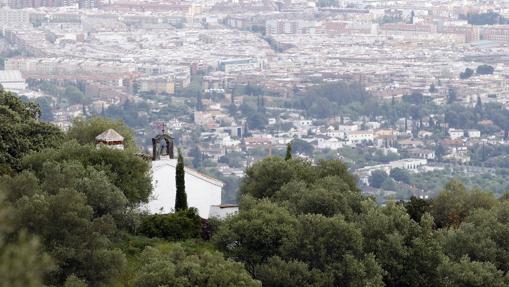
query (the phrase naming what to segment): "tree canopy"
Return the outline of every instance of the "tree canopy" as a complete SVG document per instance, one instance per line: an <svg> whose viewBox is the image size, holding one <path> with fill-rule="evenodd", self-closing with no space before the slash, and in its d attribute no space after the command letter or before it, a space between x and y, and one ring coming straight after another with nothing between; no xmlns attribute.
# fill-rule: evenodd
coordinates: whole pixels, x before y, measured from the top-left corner
<svg viewBox="0 0 509 287"><path fill-rule="evenodd" d="M476 68L476 72L478 75L482 75L493 74L494 70L494 68L492 66L485 64L481 65L480 65Z"/></svg>
<svg viewBox="0 0 509 287"><path fill-rule="evenodd" d="M55 260L58 267L47 274L46 279L49 284L63 284L69 275L74 274L92 284L109 283L115 276L125 263L125 259L122 253L114 249L111 242L116 231L116 225L122 221L121 216L125 213L127 201L121 191L109 182L106 176L92 168L86 168L78 162L66 162L62 163L46 162L38 173L26 171L13 177L4 177L0 179L0 189L8 193L9 202L15 207L16 228L20 230L26 229L30 233L38 236L44 245L46 250Z"/></svg>
<svg viewBox="0 0 509 287"><path fill-rule="evenodd" d="M262 285L257 281L252 279L241 264L224 258L220 252L205 252L198 255L190 254L183 248L179 244L171 245L170 251L162 251L149 247L143 251L143 257L147 259L144 263L134 281L134 286L139 287L157 287L161 286L176 287L192 287L196 286L211 287L223 286L228 287L256 287Z"/></svg>
<svg viewBox="0 0 509 287"><path fill-rule="evenodd" d="M122 150L95 147L92 143L96 133L111 125L110 121L98 119L80 122L72 133L66 136L55 127L37 122L39 111L35 105L21 101L7 93L1 93L0 118L7 120L0 127L9 133L0 133L0 147L12 153L3 157L0 181L0 280L6 286L61 286L70 287L103 286L406 286L507 286L509 282L509 246L506 241L509 234L509 196L502 193L500 198L479 189L469 189L457 180L450 181L433 199L412 198L407 202L388 202L383 206L357 188L357 179L343 162L336 160L309 161L299 158L270 157L257 162L247 169L240 185L240 211L222 220L200 218L193 208L167 214L147 214L138 208L150 196L151 186L148 163L136 156L132 149ZM390 175L384 174L382 184L408 181L408 174L401 170L393 170ZM503 107L484 104L481 109L495 119L505 117ZM40 142L29 147L16 141L35 134ZM417 93L404 98L427 105L427 100ZM504 150L488 152L504 154Z"/></svg>
<svg viewBox="0 0 509 287"><path fill-rule="evenodd" d="M5 286L20 287L37 287L42 285L44 276L46 273L54 269L54 264L52 259L42 250L40 241L27 233L26 230L15 228L16 223L15 218L16 214L15 209L6 202L6 191L0 188L0 276L1 284Z"/></svg>
<svg viewBox="0 0 509 287"><path fill-rule="evenodd" d="M497 232L504 232L502 211L505 204L486 193L474 190L468 191L458 183L451 181L437 198L431 201L415 198L406 204L390 203L385 206L379 206L370 198L361 194L356 187L356 181L340 161L325 161L314 165L300 159L267 158L255 164L247 170L240 188L242 194L240 212L222 223L213 238L216 245L226 256L243 263L250 274L267 286L480 286L482 278L498 287L506 283L505 249L496 237ZM495 226L495 231L484 231L487 237L480 241L481 232L472 232L473 227L480 226ZM403 179L406 175L396 171L392 176ZM489 219L493 222L500 220L500 224L488 224ZM490 254L484 254L483 250L492 250ZM456 244L466 244L458 249Z"/></svg>
<svg viewBox="0 0 509 287"><path fill-rule="evenodd" d="M335 82L324 83L314 86L309 89L302 95L298 99L297 106L308 111L313 117L320 118L325 118L333 116L340 111L345 111L352 108L357 104L363 103L374 102L374 98L366 91L364 87L356 83L351 83L340 81Z"/></svg>
<svg viewBox="0 0 509 287"><path fill-rule="evenodd" d="M64 143L60 148L50 148L37 153L32 154L23 159L23 167L39 173L43 170L44 164L48 161L61 162L76 161L87 167L91 167L104 173L112 183L122 191L130 203L134 205L143 202L147 201L152 189L151 182L149 175L149 164L134 154L126 151L104 148L97 149L91 145L81 145L74 141Z"/></svg>
<svg viewBox="0 0 509 287"><path fill-rule="evenodd" d="M88 144L95 145L95 140L96 136L109 129L113 129L117 132L124 137L124 144L126 148L135 149L135 145L134 136L131 130L125 123L120 120L115 121L107 118L101 117L93 117L91 118L76 118L73 122L67 134L69 138L74 139L79 143L83 145Z"/></svg>
<svg viewBox="0 0 509 287"><path fill-rule="evenodd" d="M62 142L64 138L64 134L56 127L47 123L39 122L40 110L36 104L29 102L24 102L15 95L8 92L0 91L0 175L10 173L14 170L21 170L21 159L26 155L32 152L36 152L46 148L53 148L59 146Z"/></svg>
<svg viewBox="0 0 509 287"><path fill-rule="evenodd" d="M389 177L385 171L379 170L377 170L372 172L368 179L370 187L371 186L377 188L381 188L383 184L388 178Z"/></svg>

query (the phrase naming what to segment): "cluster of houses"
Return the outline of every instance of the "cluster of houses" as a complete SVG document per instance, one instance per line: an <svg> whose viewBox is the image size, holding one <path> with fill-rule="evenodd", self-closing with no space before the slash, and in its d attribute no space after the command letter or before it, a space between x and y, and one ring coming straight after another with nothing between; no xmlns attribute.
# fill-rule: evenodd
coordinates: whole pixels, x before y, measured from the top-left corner
<svg viewBox="0 0 509 287"><path fill-rule="evenodd" d="M388 128L385 120L368 121L366 117L354 122L347 117L326 120L326 122L303 117L301 113L290 111L284 112L277 118L269 118L267 127L263 130L249 130L244 121L237 122L221 109L199 112L199 116L195 116L195 124L202 126L206 131L201 134L200 141L203 155L216 160L229 153L236 152L245 155L241 168L233 169L225 164L219 164L220 169L226 173L241 175L244 168L257 159L250 159L248 155L258 150L263 151L265 155L274 154L274 150L284 149L286 145L295 139L299 139L308 143L315 152L328 151L336 151L341 159L341 149L347 147L366 147L378 149L385 153L389 152L399 155L400 160L384 165L365 169L370 170L374 168L387 169L398 167L415 171L422 170L431 163L446 161L461 164L467 164L470 160L468 146L489 140L486 136L482 139L480 130L474 129L463 130L450 128L446 130L447 137L443 138L435 137L433 130L425 127L416 133L409 130L405 130L407 125L401 124L405 119L398 120L393 128ZM301 153L301 156L312 158L312 154Z"/></svg>

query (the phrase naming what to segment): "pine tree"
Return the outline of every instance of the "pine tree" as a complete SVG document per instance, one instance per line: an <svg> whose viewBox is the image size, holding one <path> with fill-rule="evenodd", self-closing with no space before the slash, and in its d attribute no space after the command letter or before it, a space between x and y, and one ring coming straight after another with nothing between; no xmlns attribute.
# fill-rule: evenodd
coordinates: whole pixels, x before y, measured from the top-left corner
<svg viewBox="0 0 509 287"><path fill-rule="evenodd" d="M184 162L180 149L178 151L178 160L176 168L176 192L175 207L175 211L179 211L186 210L188 207L187 200L187 196L185 190L185 179Z"/></svg>
<svg viewBox="0 0 509 287"><path fill-rule="evenodd" d="M287 146L285 160L291 160L292 158L292 147L291 143L288 143Z"/></svg>

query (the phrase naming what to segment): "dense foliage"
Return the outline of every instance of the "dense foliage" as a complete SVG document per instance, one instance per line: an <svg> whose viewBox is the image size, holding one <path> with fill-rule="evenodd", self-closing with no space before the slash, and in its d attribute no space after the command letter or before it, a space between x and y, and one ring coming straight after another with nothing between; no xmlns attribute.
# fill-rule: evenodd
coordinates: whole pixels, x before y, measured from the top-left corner
<svg viewBox="0 0 509 287"><path fill-rule="evenodd" d="M112 183L113 183L123 192L130 203L135 204L147 201L151 190L151 182L148 176L149 168L148 164L143 160L132 153L118 150L104 148L98 149L91 145L80 145L74 141L70 141L58 148L46 149L41 152L27 156L23 161L23 167L40 172L47 161L64 162L73 161L77 161L86 167L92 167L104 173Z"/></svg>
<svg viewBox="0 0 509 287"><path fill-rule="evenodd" d="M26 230L16 230L15 226L15 211L13 207L6 204L5 199L6 194L4 190L0 188L0 280L2 286L23 287L37 287L42 285L43 277L44 273L51 271L54 267L52 260L41 249L40 242L27 234Z"/></svg>
<svg viewBox="0 0 509 287"><path fill-rule="evenodd" d="M44 123L38 121L40 114L40 109L36 104L22 101L15 95L8 92L0 92L0 175L9 173L13 170L20 170L22 157L34 151L39 151L45 148L58 146L62 142L64 135L57 127Z"/></svg>
<svg viewBox="0 0 509 287"><path fill-rule="evenodd" d="M388 178L389 177L385 171L381 170L377 170L372 172L368 179L369 185L376 188L381 188L383 184Z"/></svg>
<svg viewBox="0 0 509 287"><path fill-rule="evenodd" d="M109 129L113 129L117 132L124 137L124 145L128 148L135 148L134 136L131 131L129 127L123 122L119 120L115 121L106 118L98 117L93 117L88 119L82 118L76 118L73 123L67 134L71 138L77 140L81 144L95 144L95 140L96 136Z"/></svg>
<svg viewBox="0 0 509 287"><path fill-rule="evenodd" d="M151 189L148 163L137 157L130 148L124 150L98 149L92 144L94 133L115 124L103 119L81 120L66 136L52 126L38 123L38 110L36 106L22 102L8 94L2 94L0 112L11 135L0 137L0 147L15 151L8 160L3 159L4 172L0 180L0 286L140 286L445 286L507 286L509 282L509 244L509 196L502 193L500 199L478 188L467 188L458 181L450 181L432 200L416 198L404 203L390 202L383 206L377 205L374 199L362 194L357 185L357 180L339 160L322 160L315 164L296 157L270 157L256 163L246 170L246 174L240 185L240 212L222 221L201 219L193 208L170 214L148 215L139 211L140 204L148 200ZM376 185L392 181L414 183L416 179L401 169L370 180ZM27 148L17 140L35 135L40 142ZM305 143L293 142L295 153L305 153ZM425 107L427 101L416 94L408 97L422 100ZM503 150L489 150L485 152L503 155ZM500 109L486 105L483 111Z"/></svg>
<svg viewBox="0 0 509 287"><path fill-rule="evenodd" d="M476 72L478 75L482 75L493 74L494 70L494 68L493 67L489 65L484 64L477 67Z"/></svg>
<svg viewBox="0 0 509 287"><path fill-rule="evenodd" d="M253 287L260 286L259 282L252 279L243 268L241 264L223 258L222 254L218 252L207 252L197 255L188 253L180 245L174 244L169 251L160 251L150 247L146 248L143 252L142 256L147 259L144 263L134 281L134 286L139 287L153 287L166 286L170 287L219 286L232 287L236 286L243 287Z"/></svg>
<svg viewBox="0 0 509 287"><path fill-rule="evenodd" d="M13 177L5 177L0 180L0 189L5 190L9 201L15 207L16 227L20 230L26 229L30 233L38 236L46 248L45 249L55 260L58 267L46 276L48 283L53 284L63 284L69 275L74 274L86 280L92 284L107 283L115 276L125 263L125 259L121 252L112 248L111 241L114 237L118 224L126 210L127 200L121 191L108 181L107 177L102 173L92 168L86 168L78 162L68 162L60 163L47 161L38 172L25 171Z"/></svg>
<svg viewBox="0 0 509 287"><path fill-rule="evenodd" d="M92 99L84 93L81 89L83 89L83 85L76 85L75 83L67 82L60 85L53 81L37 80L33 80L28 80L28 85L34 90L39 90L44 92L49 95L56 97L58 100L59 104L70 105L90 103Z"/></svg>
<svg viewBox="0 0 509 287"><path fill-rule="evenodd" d="M171 240L180 240L200 237L202 230L202 223L196 209L191 208L186 210L181 211L171 214L159 214L149 215L145 217L140 228L139 232L145 236L152 237L165 238Z"/></svg>
<svg viewBox="0 0 509 287"><path fill-rule="evenodd" d="M355 83L349 83L340 81L338 82L324 83L313 87L309 89L300 97L298 102L296 103L298 107L308 111L311 116L318 118L325 118L333 116L337 114L348 114L348 109L359 109L360 104L374 103L375 99L359 84Z"/></svg>
<svg viewBox="0 0 509 287"><path fill-rule="evenodd" d="M475 71L469 68L466 68L465 71L460 73L460 79L467 79L471 77L473 74L474 72Z"/></svg>
<svg viewBox="0 0 509 287"><path fill-rule="evenodd" d="M413 92L398 99L393 99L389 101L382 101L371 95L364 87L357 83L335 82L325 82L316 85L297 95L291 106L304 110L308 115L319 119L337 116L340 120L346 117L358 120L382 120L382 127L399 128L403 120L405 124L405 130L411 130L417 137L417 132L425 126L434 133L433 138L443 138L446 134L443 128L444 121L449 128L464 129L478 129L483 134L492 134L503 129L505 138L509 137L509 125L507 120L509 111L499 104L491 102L483 104L479 97L474 107L462 106L458 100L460 96L454 88L447 88L446 105L439 106L433 102L431 97L418 92ZM494 73L494 67L484 64L478 66L475 71L475 75L482 75ZM474 70L469 68L461 76L469 77L474 75ZM486 125L480 121L489 119L493 124Z"/></svg>
<svg viewBox="0 0 509 287"><path fill-rule="evenodd" d="M391 203L384 207L377 206L373 200L360 194L355 185L355 180L351 177L342 163L335 161L322 162L315 166L301 160L286 160L275 158L268 158L249 168L241 186L242 197L240 214L225 220L214 237L215 245L229 257L245 263L247 270L264 285L271 286L482 286L484 282L490 282L492 286L502 286L508 283L503 253L506 249L494 235L504 231L503 217L496 217L507 203L495 199L492 194L474 190L467 190L458 182L449 183L436 200L431 201L414 198L406 205ZM488 238L482 241L476 239L477 232L462 231L486 223L488 214L501 222L495 231L487 232ZM493 255L484 254L485 246L493 246ZM405 177L399 172L391 175L395 177ZM458 244L466 244L463 249Z"/></svg>
<svg viewBox="0 0 509 287"><path fill-rule="evenodd" d="M475 174L469 175L460 170L456 171L451 169L439 170L416 174L410 174L409 184L419 189L428 191L433 194L437 194L441 192L446 184L452 179L455 179L462 182L462 184L471 189L475 189L489 191L497 196L501 196L509 190L509 170L505 168L497 168L497 171L494 173L488 170L483 171L479 171Z"/></svg>

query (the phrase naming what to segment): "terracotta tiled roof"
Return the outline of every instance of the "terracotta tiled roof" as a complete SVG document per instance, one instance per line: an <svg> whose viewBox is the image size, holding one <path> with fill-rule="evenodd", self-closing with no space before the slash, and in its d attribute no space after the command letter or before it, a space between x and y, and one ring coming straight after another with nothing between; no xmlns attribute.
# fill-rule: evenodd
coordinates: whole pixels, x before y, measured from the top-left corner
<svg viewBox="0 0 509 287"><path fill-rule="evenodd" d="M123 141L124 139L124 137L119 134L119 133L112 129L109 129L107 130L96 137L96 141L107 142L116 142Z"/></svg>

